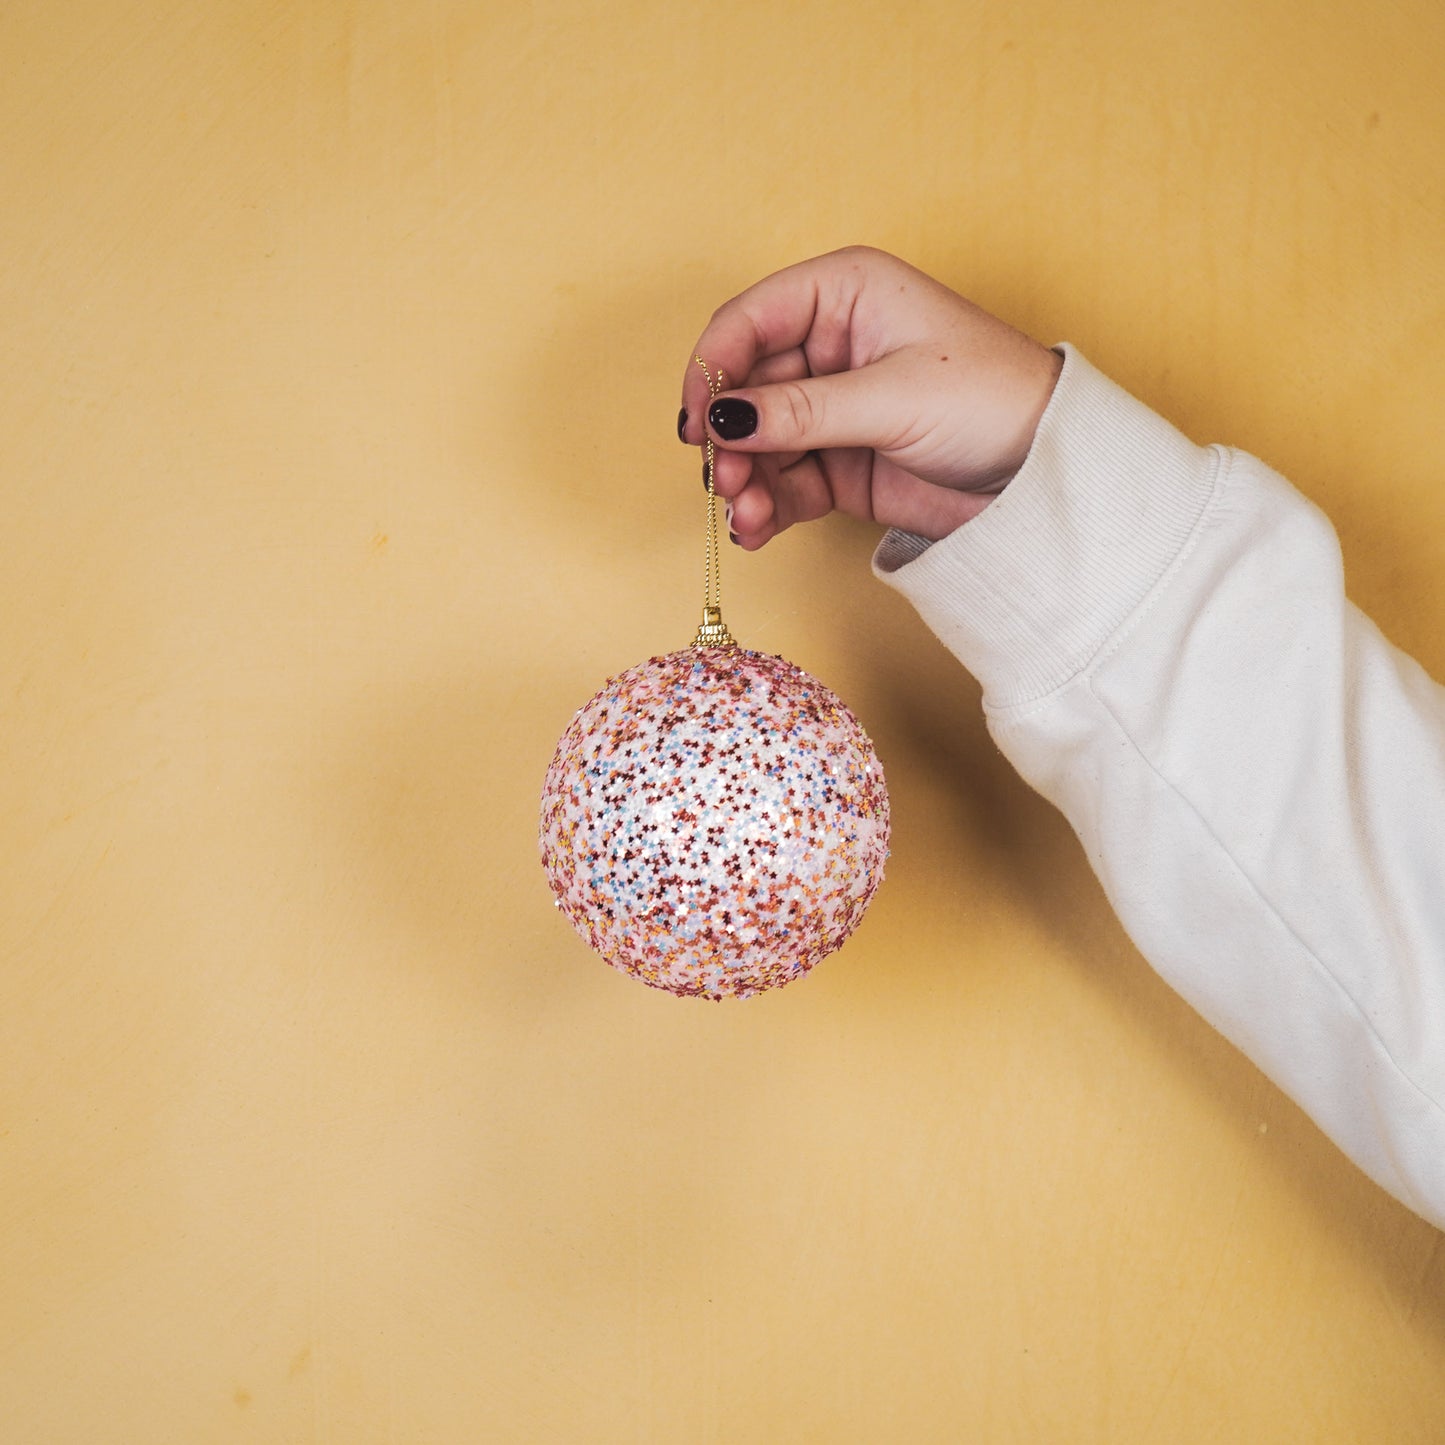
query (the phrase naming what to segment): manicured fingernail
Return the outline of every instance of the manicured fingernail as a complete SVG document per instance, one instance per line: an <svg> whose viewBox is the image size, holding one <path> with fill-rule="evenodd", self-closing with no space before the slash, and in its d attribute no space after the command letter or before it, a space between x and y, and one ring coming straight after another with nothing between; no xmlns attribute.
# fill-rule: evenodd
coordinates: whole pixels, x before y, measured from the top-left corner
<svg viewBox="0 0 1445 1445"><path fill-rule="evenodd" d="M753 435L757 428L758 420L757 409L750 402L737 398L723 398L714 402L709 410L708 419L715 433L725 440L739 440Z"/></svg>
<svg viewBox="0 0 1445 1445"><path fill-rule="evenodd" d="M677 421L677 433L679 441L684 441L684 434L688 419L688 412L685 407L679 410Z"/></svg>
<svg viewBox="0 0 1445 1445"><path fill-rule="evenodd" d="M735 534L729 531L729 539L732 544L740 546L741 545L739 537Z"/></svg>
<svg viewBox="0 0 1445 1445"><path fill-rule="evenodd" d="M702 467L702 480L704 490L710 490L709 482L710 480L709 476L710 464L705 460Z"/></svg>

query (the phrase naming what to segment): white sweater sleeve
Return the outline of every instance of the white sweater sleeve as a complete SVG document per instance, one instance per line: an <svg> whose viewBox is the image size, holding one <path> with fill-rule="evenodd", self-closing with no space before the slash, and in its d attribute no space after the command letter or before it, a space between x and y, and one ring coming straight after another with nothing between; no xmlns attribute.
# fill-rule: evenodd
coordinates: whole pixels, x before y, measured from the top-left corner
<svg viewBox="0 0 1445 1445"><path fill-rule="evenodd" d="M1067 815L1129 934L1160 975L1302 1106L1365 1172L1422 1216L1445 1229L1445 693L1345 598L1337 539L1321 512L1257 459L1223 448L1199 448L1065 347L1065 366L1025 467L987 510L938 544L891 531L873 560L877 574L908 597L940 638L982 682L989 731L1026 780Z"/></svg>

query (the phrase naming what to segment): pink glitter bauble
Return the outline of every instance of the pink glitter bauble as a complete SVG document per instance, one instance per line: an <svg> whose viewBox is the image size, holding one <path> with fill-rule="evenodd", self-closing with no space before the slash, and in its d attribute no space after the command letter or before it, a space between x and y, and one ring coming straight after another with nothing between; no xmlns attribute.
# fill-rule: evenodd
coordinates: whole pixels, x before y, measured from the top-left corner
<svg viewBox="0 0 1445 1445"><path fill-rule="evenodd" d="M652 659L613 678L576 715L559 742L543 788L540 834L542 861L559 907L583 938L613 966L679 996L745 997L800 977L853 933L881 879L890 835L884 775L871 743L849 709L818 681L783 659L736 647L693 647Z"/></svg>

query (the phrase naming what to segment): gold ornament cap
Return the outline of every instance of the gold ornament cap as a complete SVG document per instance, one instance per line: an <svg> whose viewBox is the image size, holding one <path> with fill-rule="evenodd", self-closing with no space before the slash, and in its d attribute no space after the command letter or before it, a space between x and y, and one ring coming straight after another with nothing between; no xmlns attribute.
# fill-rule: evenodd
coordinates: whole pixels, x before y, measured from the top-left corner
<svg viewBox="0 0 1445 1445"><path fill-rule="evenodd" d="M696 636L693 645L697 647L733 647L737 645L723 621L720 606L706 605L703 610L703 619Z"/></svg>

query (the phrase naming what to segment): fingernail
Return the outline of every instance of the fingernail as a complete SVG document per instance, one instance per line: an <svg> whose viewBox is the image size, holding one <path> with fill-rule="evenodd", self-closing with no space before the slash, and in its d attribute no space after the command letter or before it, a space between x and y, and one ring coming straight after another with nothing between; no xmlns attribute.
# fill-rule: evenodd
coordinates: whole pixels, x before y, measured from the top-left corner
<svg viewBox="0 0 1445 1445"><path fill-rule="evenodd" d="M709 472L710 464L705 460L702 467L702 479L704 491L710 490L709 481Z"/></svg>
<svg viewBox="0 0 1445 1445"><path fill-rule="evenodd" d="M688 419L688 412L685 407L679 410L677 421L677 433L679 441L684 441L684 434Z"/></svg>
<svg viewBox="0 0 1445 1445"><path fill-rule="evenodd" d="M735 534L729 531L729 539L732 544L740 546L741 545L739 537Z"/></svg>
<svg viewBox="0 0 1445 1445"><path fill-rule="evenodd" d="M758 416L756 406L740 398L723 398L714 402L709 410L708 419L716 434L726 440L739 440L753 435L757 428Z"/></svg>

